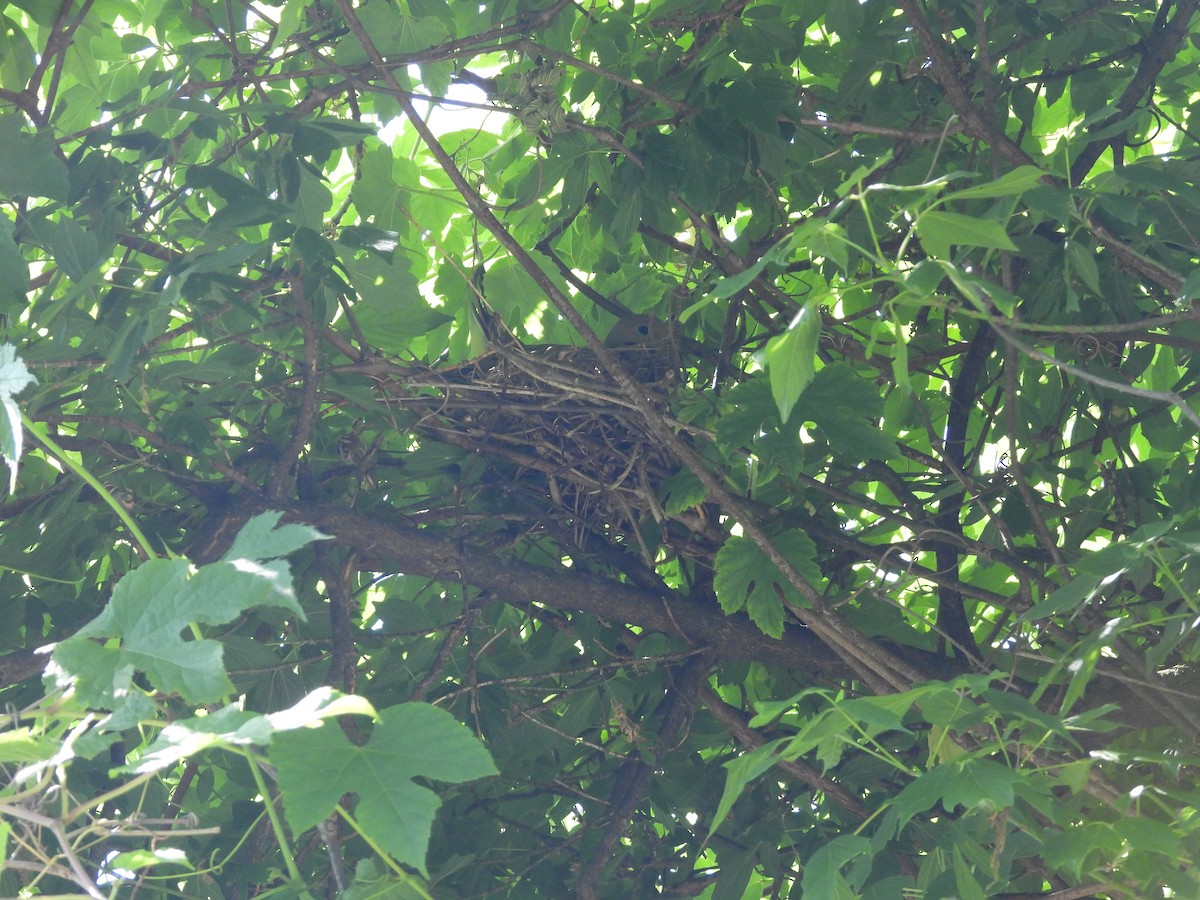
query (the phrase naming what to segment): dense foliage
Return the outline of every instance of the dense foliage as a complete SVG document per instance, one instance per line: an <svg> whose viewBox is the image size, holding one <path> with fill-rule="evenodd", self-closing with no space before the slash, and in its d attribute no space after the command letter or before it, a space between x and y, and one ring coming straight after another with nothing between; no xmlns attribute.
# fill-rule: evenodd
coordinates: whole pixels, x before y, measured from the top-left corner
<svg viewBox="0 0 1200 900"><path fill-rule="evenodd" d="M0 631L2 896L151 896L890 898L1199 897L1198 712L1200 343L1200 142L1191 108L1200 91L1199 0L645 0L641 2L386 0L16 0L0 13L0 387L11 488L0 506Z"/></svg>

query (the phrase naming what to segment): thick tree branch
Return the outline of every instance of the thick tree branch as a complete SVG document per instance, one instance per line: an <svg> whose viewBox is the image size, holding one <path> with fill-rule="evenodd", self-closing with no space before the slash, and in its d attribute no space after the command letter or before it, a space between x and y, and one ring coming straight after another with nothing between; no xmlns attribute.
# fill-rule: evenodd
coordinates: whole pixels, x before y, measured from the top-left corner
<svg viewBox="0 0 1200 900"><path fill-rule="evenodd" d="M1167 24L1156 22L1150 34L1143 43L1145 50L1140 67L1115 103L1116 110L1111 116L1095 123L1090 127L1098 132L1104 130L1114 121L1131 115L1152 91L1164 66L1171 60L1192 31L1191 20L1200 4L1200 0L1180 0L1173 17ZM1080 185L1112 140L1110 136L1090 143L1078 154L1071 166L1071 185ZM1169 2L1162 2L1163 12L1169 6Z"/></svg>

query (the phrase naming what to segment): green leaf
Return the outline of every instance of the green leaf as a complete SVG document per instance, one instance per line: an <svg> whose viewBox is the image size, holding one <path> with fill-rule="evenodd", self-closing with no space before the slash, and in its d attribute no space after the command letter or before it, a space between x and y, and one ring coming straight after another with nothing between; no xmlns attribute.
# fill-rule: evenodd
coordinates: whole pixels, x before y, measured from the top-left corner
<svg viewBox="0 0 1200 900"><path fill-rule="evenodd" d="M107 254L102 255L95 234L82 228L72 220L62 220L53 224L50 234L51 240L51 250L57 263L72 281L80 282L96 267Z"/></svg>
<svg viewBox="0 0 1200 900"><path fill-rule="evenodd" d="M844 272L849 272L849 253L852 247L849 236L844 228L836 222L824 222L820 228L812 230L807 236L806 249L809 256L815 259L823 258L831 260Z"/></svg>
<svg viewBox="0 0 1200 900"><path fill-rule="evenodd" d="M1185 279L1177 298L1177 302L1182 305L1193 301L1200 297L1200 268L1190 273Z"/></svg>
<svg viewBox="0 0 1200 900"><path fill-rule="evenodd" d="M15 348L9 344L2 344L0 348L0 405L3 409L3 415L0 419L0 450L10 471L9 492L15 491L19 462L22 450L24 431L21 419L21 411L12 397L37 381L29 372L22 360L16 356Z"/></svg>
<svg viewBox="0 0 1200 900"><path fill-rule="evenodd" d="M871 854L871 842L866 838L855 835L843 834L820 847L803 866L802 893L804 897L821 898L829 900L857 900L857 893L854 886L842 875L841 870L850 860Z"/></svg>
<svg viewBox="0 0 1200 900"><path fill-rule="evenodd" d="M726 778L723 792L709 827L710 833L715 833L745 789L745 787L775 765L778 760L781 748L786 744L787 739L777 739L768 742L736 757L725 764Z"/></svg>
<svg viewBox="0 0 1200 900"><path fill-rule="evenodd" d="M711 895L711 900L741 900L753 874L757 863L757 852L752 850L734 855L733 851L723 849L719 858L720 864L720 873L716 884Z"/></svg>
<svg viewBox="0 0 1200 900"><path fill-rule="evenodd" d="M330 538L309 525L297 524L277 525L282 515L274 510L253 517L242 527L228 551L223 556L224 561L249 560L269 560L286 556L315 540L325 540Z"/></svg>
<svg viewBox="0 0 1200 900"><path fill-rule="evenodd" d="M629 243L642 220L642 205L640 192L635 190L623 196L617 204L612 224L613 240L620 246L624 246Z"/></svg>
<svg viewBox="0 0 1200 900"><path fill-rule="evenodd" d="M142 671L157 690L178 694L193 703L212 703L226 696L234 689L222 665L222 644L206 639L185 642L180 635L194 623L221 625L258 606L284 607L303 620L304 614L296 599L287 563L268 559L301 546L316 534L306 526L290 526L271 532L279 514L269 512L251 521L226 560L193 570L184 559L152 559L120 579L102 612L56 648L53 659L68 673L89 686L89 697L107 697L109 704L127 688L128 672ZM88 638L119 638L120 644L95 647ZM263 556L247 556L251 549Z"/></svg>
<svg viewBox="0 0 1200 900"><path fill-rule="evenodd" d="M664 512L669 516L675 516L704 502L707 496L707 488L703 485L692 471L682 468L663 482L659 491Z"/></svg>
<svg viewBox="0 0 1200 900"><path fill-rule="evenodd" d="M943 198L944 203L959 200L1017 196L1032 188L1039 186L1047 176L1046 172L1035 166L1021 166L1006 173L995 180L952 192Z"/></svg>
<svg viewBox="0 0 1200 900"><path fill-rule="evenodd" d="M1075 880L1081 879L1086 871L1090 871L1097 857L1111 857L1120 851L1121 839L1111 824L1101 821L1082 822L1064 831L1047 833L1042 842L1041 855L1047 865L1068 873Z"/></svg>
<svg viewBox="0 0 1200 900"><path fill-rule="evenodd" d="M795 412L798 417L814 423L838 455L856 460L869 459L890 459L897 454L896 440L880 430L876 421L883 408L882 399L872 383L862 377L848 364L838 363L824 368L818 372L797 403Z"/></svg>
<svg viewBox="0 0 1200 900"><path fill-rule="evenodd" d="M425 857L434 815L441 803L435 793L411 781L417 776L456 784L498 773L482 744L449 713L429 705L402 704L379 712L381 720L364 746L353 746L335 724L299 731L272 746L270 757L276 767L287 819L296 832L307 830L329 815L345 793L358 793L357 820L395 859L427 875Z"/></svg>
<svg viewBox="0 0 1200 900"><path fill-rule="evenodd" d="M420 294L416 279L402 259L390 264L376 254L363 258L343 259L351 278L351 282L360 299L353 304L353 313L363 332L371 337L373 345L384 351L399 354L408 353L413 338L423 336L454 319L443 310L432 308Z"/></svg>
<svg viewBox="0 0 1200 900"><path fill-rule="evenodd" d="M932 724L950 727L961 730L974 726L983 720L984 714L977 703L957 691L947 688L928 691L919 702L923 719Z"/></svg>
<svg viewBox="0 0 1200 900"><path fill-rule="evenodd" d="M915 228L923 244L931 255L940 259L950 260L950 246L972 246L1013 251L1018 249L1008 236L1002 224L994 220L977 218L956 213L935 210L923 213L916 222Z"/></svg>
<svg viewBox="0 0 1200 900"><path fill-rule="evenodd" d="M338 148L357 145L377 133L377 127L373 124L349 121L326 116L297 123L293 132L293 148L299 156L325 157ZM289 122L288 118L280 117L280 121Z"/></svg>
<svg viewBox="0 0 1200 900"><path fill-rule="evenodd" d="M1100 276L1093 247L1076 239L1071 239L1066 242L1066 256L1071 269L1094 294L1100 295L1104 293L1100 281Z"/></svg>
<svg viewBox="0 0 1200 900"><path fill-rule="evenodd" d="M955 770L942 795L943 803L947 809L952 810L961 805L968 809L983 808L990 812L1005 809L1013 804L1014 786L1022 782L1022 776L1007 766L985 759L971 757L944 764Z"/></svg>
<svg viewBox="0 0 1200 900"><path fill-rule="evenodd" d="M957 847L953 850L953 866L956 886L959 900L987 900L987 896L983 888L976 879L972 867Z"/></svg>
<svg viewBox="0 0 1200 900"><path fill-rule="evenodd" d="M763 357L770 379L772 393L780 413L781 421L786 423L798 399L815 375L815 361L822 325L820 310L817 305L810 303L805 306L792 322L787 332L772 339L766 347Z"/></svg>
<svg viewBox="0 0 1200 900"><path fill-rule="evenodd" d="M60 157L56 143L47 131L32 135L23 131L20 119L17 115L0 116L0 193L9 198L24 197L43 197L61 201L68 200L69 192L67 167Z"/></svg>
<svg viewBox="0 0 1200 900"><path fill-rule="evenodd" d="M365 859L359 861L355 868L354 881L347 890L338 893L339 900L427 900L431 896L426 886L422 888L422 879L406 873L397 876L389 872L384 873L374 859Z"/></svg>
<svg viewBox="0 0 1200 900"><path fill-rule="evenodd" d="M321 725L326 719L346 715L365 715L374 718L376 714L370 703L363 698L341 694L324 686L311 692L290 708L266 716L243 710L236 705L229 705L208 715L174 721L167 725L139 758L125 767L124 771L140 774L167 769L183 760L213 748L227 748L268 745L277 733Z"/></svg>
<svg viewBox="0 0 1200 900"><path fill-rule="evenodd" d="M61 746L61 741L50 740L35 734L26 727L0 732L0 763L9 764L50 760L57 754Z"/></svg>
<svg viewBox="0 0 1200 900"><path fill-rule="evenodd" d="M745 610L764 633L776 638L783 634L784 606L775 591L779 589L794 602L802 602L796 592L754 542L744 537L734 536L727 539L717 554L715 564L714 589L723 611L727 614ZM816 550L809 536L798 530L792 530L773 538L776 547L811 585L819 584L822 579L815 562Z"/></svg>
<svg viewBox="0 0 1200 900"><path fill-rule="evenodd" d="M19 311L25 302L29 281L28 265L19 250L13 238L14 228L12 221L6 216L0 215L0 315L7 316Z"/></svg>
<svg viewBox="0 0 1200 900"><path fill-rule="evenodd" d="M905 826L914 816L931 808L940 801L946 789L956 775L951 762L945 762L921 774L892 798L892 806L895 816L893 823L896 835L902 832Z"/></svg>
<svg viewBox="0 0 1200 900"><path fill-rule="evenodd" d="M1144 816L1124 816L1114 820L1114 827L1117 833L1133 850L1173 857L1181 851L1181 835L1173 828L1163 823Z"/></svg>
<svg viewBox="0 0 1200 900"><path fill-rule="evenodd" d="M123 852L116 855L106 862L107 867L113 871L134 871L156 865L169 864L184 866L189 865L186 854L181 848L167 847L158 847L150 849L141 849Z"/></svg>

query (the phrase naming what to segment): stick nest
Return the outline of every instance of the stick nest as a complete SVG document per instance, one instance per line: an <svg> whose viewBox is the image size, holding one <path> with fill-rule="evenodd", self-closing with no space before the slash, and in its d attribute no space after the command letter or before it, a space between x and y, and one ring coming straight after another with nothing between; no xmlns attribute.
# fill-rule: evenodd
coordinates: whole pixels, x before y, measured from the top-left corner
<svg viewBox="0 0 1200 900"><path fill-rule="evenodd" d="M484 455L507 492L519 494L525 506L541 505L561 525L568 524L581 544L589 533L620 539L634 538L646 553L640 534L641 524L665 519L656 494L661 483L679 467L676 460L656 444L643 427L641 415L587 348L551 345L547 347L506 347L458 367L434 371L426 386L440 394L440 402L421 422L419 428L447 443ZM662 349L630 347L611 351L649 391L671 377Z"/></svg>

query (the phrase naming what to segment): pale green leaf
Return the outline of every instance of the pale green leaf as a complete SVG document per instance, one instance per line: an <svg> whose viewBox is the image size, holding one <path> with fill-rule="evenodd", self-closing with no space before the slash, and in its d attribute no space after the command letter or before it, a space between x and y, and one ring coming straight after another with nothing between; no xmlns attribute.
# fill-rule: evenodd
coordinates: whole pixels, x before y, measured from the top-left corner
<svg viewBox="0 0 1200 900"><path fill-rule="evenodd" d="M357 820L395 859L426 874L425 857L433 818L440 803L436 793L411 781L416 776L455 784L497 774L489 755L480 742L448 712L424 704L404 704L380 711L380 721L363 747L351 744L336 725L326 724L315 729L298 731L272 747L270 758L276 767L288 821L297 832L306 830L330 814L344 793L358 793Z"/></svg>
<svg viewBox="0 0 1200 900"><path fill-rule="evenodd" d="M229 550L225 553L223 559L230 562L242 559L255 560L269 560L286 556L315 540L324 540L329 538L311 526L300 524L277 525L282 515L274 510L254 516L242 527Z"/></svg>
<svg viewBox="0 0 1200 900"><path fill-rule="evenodd" d="M9 394L0 394L0 406L4 415L0 418L0 451L3 455L10 474L8 489L10 494L16 490L19 460L22 452L23 432L20 410Z"/></svg>
<svg viewBox="0 0 1200 900"><path fill-rule="evenodd" d="M59 751L60 743L35 734L27 728L16 728L11 730L0 732L0 764L20 763L49 760Z"/></svg>
<svg viewBox="0 0 1200 900"><path fill-rule="evenodd" d="M132 871L162 864L185 866L189 864L185 851L176 847L156 847L154 848L133 850L120 853L107 862L108 868L115 871L127 870Z"/></svg>
<svg viewBox="0 0 1200 900"><path fill-rule="evenodd" d="M16 355L16 349L10 344L2 344L0 348L0 396L11 397L21 393L27 386L37 383L37 379L29 372L23 360Z"/></svg>
<svg viewBox="0 0 1200 900"><path fill-rule="evenodd" d="M814 304L807 304L795 318L786 332L772 339L764 350L764 361L769 375L772 393L780 413L781 421L785 424L801 394L814 378L816 357L822 325L819 307Z"/></svg>

